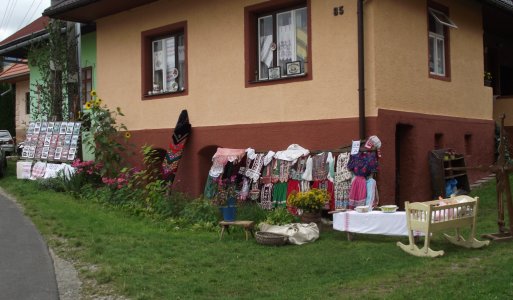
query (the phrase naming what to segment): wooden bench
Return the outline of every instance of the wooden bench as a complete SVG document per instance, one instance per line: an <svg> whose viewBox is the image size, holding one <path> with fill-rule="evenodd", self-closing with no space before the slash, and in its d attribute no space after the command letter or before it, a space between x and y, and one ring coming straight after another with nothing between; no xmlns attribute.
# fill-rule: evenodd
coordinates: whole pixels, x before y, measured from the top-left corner
<svg viewBox="0 0 513 300"><path fill-rule="evenodd" d="M238 226L243 227L246 235L246 240L250 239L249 238L249 232L253 238L254 236L254 222L252 221L247 221L241 220L243 221L220 221L219 224L222 228L220 236L220 240L222 239L225 229L229 234L229 227L232 226Z"/></svg>

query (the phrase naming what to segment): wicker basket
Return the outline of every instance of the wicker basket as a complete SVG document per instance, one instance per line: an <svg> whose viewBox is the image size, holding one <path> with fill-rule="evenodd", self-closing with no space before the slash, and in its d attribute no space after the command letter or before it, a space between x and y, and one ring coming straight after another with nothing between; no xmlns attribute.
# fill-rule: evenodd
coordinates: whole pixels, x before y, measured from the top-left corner
<svg viewBox="0 0 513 300"><path fill-rule="evenodd" d="M255 236L257 243L264 245L273 245L278 246L286 244L288 240L288 236L269 232L268 232L259 231L255 233Z"/></svg>

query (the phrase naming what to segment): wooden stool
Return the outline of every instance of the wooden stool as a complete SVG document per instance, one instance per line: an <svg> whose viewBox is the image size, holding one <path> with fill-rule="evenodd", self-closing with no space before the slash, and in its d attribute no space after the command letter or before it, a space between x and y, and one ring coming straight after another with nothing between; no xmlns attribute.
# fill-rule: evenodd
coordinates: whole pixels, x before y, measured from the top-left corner
<svg viewBox="0 0 513 300"><path fill-rule="evenodd" d="M219 224L222 228L220 236L220 240L222 239L225 229L229 234L229 228L231 225L235 226L239 226L243 227L246 235L246 239L247 241L249 237L248 233L251 233L251 236L254 237L254 222L252 221L220 221Z"/></svg>

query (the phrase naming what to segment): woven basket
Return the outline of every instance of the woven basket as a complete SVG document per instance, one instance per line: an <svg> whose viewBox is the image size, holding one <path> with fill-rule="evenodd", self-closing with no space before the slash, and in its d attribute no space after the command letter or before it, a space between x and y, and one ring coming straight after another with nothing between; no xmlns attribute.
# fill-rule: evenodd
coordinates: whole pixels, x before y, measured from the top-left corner
<svg viewBox="0 0 513 300"><path fill-rule="evenodd" d="M264 245L273 245L278 246L286 244L288 240L288 236L269 232L268 232L259 231L255 233L255 236L257 243Z"/></svg>

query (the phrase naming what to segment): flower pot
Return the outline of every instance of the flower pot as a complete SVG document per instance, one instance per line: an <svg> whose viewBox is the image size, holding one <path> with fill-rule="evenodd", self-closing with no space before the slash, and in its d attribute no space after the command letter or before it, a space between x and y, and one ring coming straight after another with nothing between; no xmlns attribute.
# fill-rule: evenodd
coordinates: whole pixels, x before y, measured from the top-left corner
<svg viewBox="0 0 513 300"><path fill-rule="evenodd" d="M303 211L303 212L300 217L302 223L320 223L321 216L320 212L313 212Z"/></svg>
<svg viewBox="0 0 513 300"><path fill-rule="evenodd" d="M223 216L223 220L225 221L229 221L230 222L235 221L236 217L236 206L224 206L219 208Z"/></svg>

